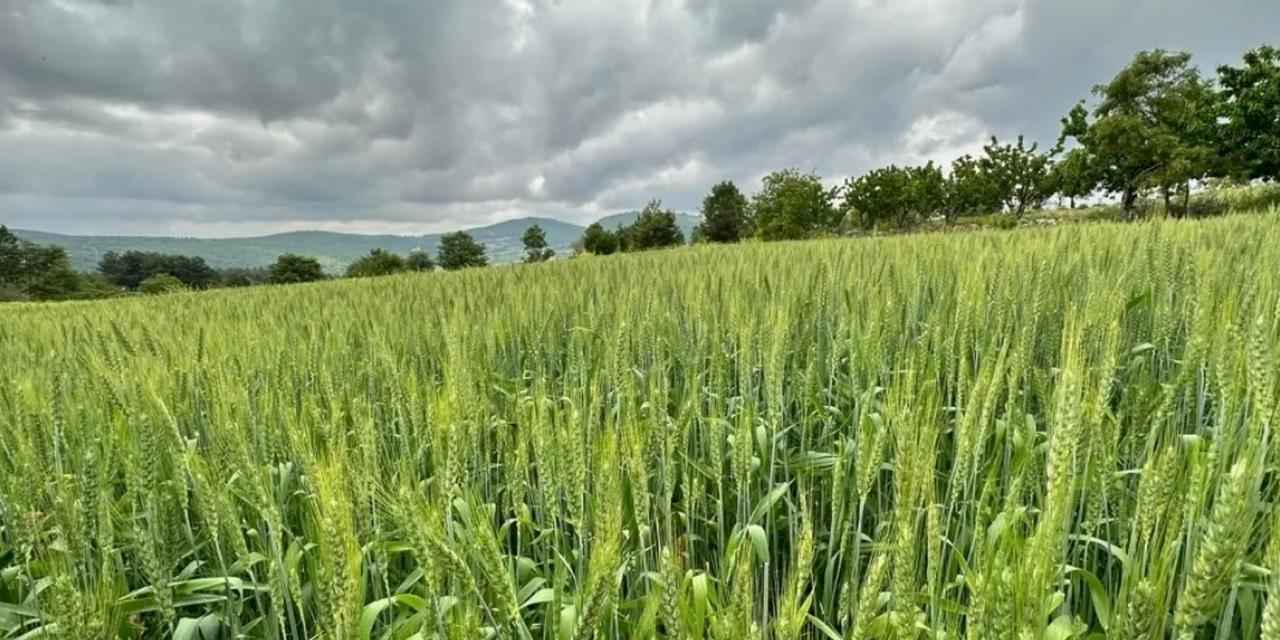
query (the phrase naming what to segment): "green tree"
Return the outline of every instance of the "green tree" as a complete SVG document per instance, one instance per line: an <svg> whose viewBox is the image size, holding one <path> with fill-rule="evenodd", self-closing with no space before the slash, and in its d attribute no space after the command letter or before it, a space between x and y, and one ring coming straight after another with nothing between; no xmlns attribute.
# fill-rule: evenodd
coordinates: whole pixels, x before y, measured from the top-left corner
<svg viewBox="0 0 1280 640"><path fill-rule="evenodd" d="M673 211L662 208L661 201L653 200L647 204L632 224L620 229L617 233L622 251L639 251L676 246L684 244L684 236L676 221L676 217Z"/></svg>
<svg viewBox="0 0 1280 640"><path fill-rule="evenodd" d="M466 268L487 266L488 262L484 245L477 242L466 232L459 231L443 236L438 251L437 261L444 270L458 270Z"/></svg>
<svg viewBox="0 0 1280 640"><path fill-rule="evenodd" d="M1221 88L1220 116L1224 117L1218 144L1229 173L1239 178L1250 179L1280 180L1280 49L1264 46L1245 53L1241 67L1221 66L1218 70L1218 82Z"/></svg>
<svg viewBox="0 0 1280 640"><path fill-rule="evenodd" d="M997 138L993 136L989 144L984 146L985 156L979 161L988 178L992 192L999 199L1002 209L1006 210L1016 218L1021 218L1028 208L1038 208L1049 195L1046 191L1050 164L1049 155L1037 153L1037 144L1025 145L1024 138L1020 134L1016 143L1000 144Z"/></svg>
<svg viewBox="0 0 1280 640"><path fill-rule="evenodd" d="M157 295L180 292L186 289L184 283L175 276L165 273L158 273L147 278L140 283L138 288L140 292L146 295Z"/></svg>
<svg viewBox="0 0 1280 640"><path fill-rule="evenodd" d="M704 198L701 211L702 219L695 231L695 237L700 241L723 243L736 242L746 233L748 201L732 181L724 181L714 186L709 194Z"/></svg>
<svg viewBox="0 0 1280 640"><path fill-rule="evenodd" d="M960 216L987 214L999 210L1003 204L997 187L981 161L967 154L953 160L950 173L946 179L943 211L949 222Z"/></svg>
<svg viewBox="0 0 1280 640"><path fill-rule="evenodd" d="M582 250L595 255L609 255L617 252L619 243L617 236L614 232L608 230L598 223L594 223L587 227L580 241Z"/></svg>
<svg viewBox="0 0 1280 640"><path fill-rule="evenodd" d="M884 225L906 228L943 210L946 198L946 181L939 167L930 162L923 166L903 167L892 165L874 170L862 176L846 180L843 189L843 218L867 230Z"/></svg>
<svg viewBox="0 0 1280 640"><path fill-rule="evenodd" d="M1070 208L1075 208L1077 198L1082 198L1092 194L1097 187L1097 182L1090 165L1088 152L1081 148L1069 150L1058 162L1053 164L1049 172L1048 185L1048 191L1068 199Z"/></svg>
<svg viewBox="0 0 1280 640"><path fill-rule="evenodd" d="M554 255L554 251L548 248L544 231L539 225L535 224L526 229L522 236L522 240L525 250L525 256L524 261L527 263L533 263L542 262L551 259Z"/></svg>
<svg viewBox="0 0 1280 640"><path fill-rule="evenodd" d="M794 169L773 172L764 178L761 191L753 197L750 210L752 225L757 236L765 240L783 240L808 238L837 231L842 217L835 205L836 189L827 189L817 175L804 173Z"/></svg>
<svg viewBox="0 0 1280 640"><path fill-rule="evenodd" d="M29 243L26 258L26 267L28 274L25 291L27 295L36 300L60 300L78 297L81 290L81 277L72 269L68 255L62 247L54 246L42 246Z"/></svg>
<svg viewBox="0 0 1280 640"><path fill-rule="evenodd" d="M285 254L278 257L275 263L270 266L268 281L275 284L287 284L317 281L325 279L325 275L318 260L313 258L294 254Z"/></svg>
<svg viewBox="0 0 1280 640"><path fill-rule="evenodd" d="M945 210L947 189L946 180L941 168L930 161L923 165L908 168L910 196L910 206L913 218L929 218Z"/></svg>
<svg viewBox="0 0 1280 640"><path fill-rule="evenodd" d="M436 267L435 262L428 253L419 249L415 249L408 256L405 261L408 269L412 271L420 272L433 271Z"/></svg>
<svg viewBox="0 0 1280 640"><path fill-rule="evenodd" d="M913 200L910 170L906 168L891 165L875 169L861 176L847 180L842 191L845 217L863 229L869 230L882 225L905 226L909 221Z"/></svg>
<svg viewBox="0 0 1280 640"><path fill-rule="evenodd" d="M111 282L127 289L137 289L142 281L154 275L165 273L177 278L188 288L203 289L218 282L218 272L206 264L203 258L190 256L165 254L130 250L123 253L107 252L100 261L98 267L99 272Z"/></svg>
<svg viewBox="0 0 1280 640"><path fill-rule="evenodd" d="M379 248L374 248L369 254L358 259L350 264L345 272L348 277L372 277L388 275L405 271L407 267L402 257Z"/></svg>
<svg viewBox="0 0 1280 640"><path fill-rule="evenodd" d="M79 297L82 292L82 277L71 268L69 258L63 248L56 246L42 246L18 238L4 226L0 226L0 300L57 300Z"/></svg>
<svg viewBox="0 0 1280 640"><path fill-rule="evenodd" d="M1100 99L1090 118L1082 103L1073 108L1063 122L1062 140L1074 137L1086 151L1100 187L1110 193L1119 194L1126 218L1134 217L1138 199L1147 189L1160 188L1168 204L1171 189L1203 175L1209 170L1212 153L1207 144L1212 126L1213 102L1209 86L1190 63L1190 54L1156 50L1139 52L1131 63L1108 83L1094 87L1093 93Z"/></svg>
<svg viewBox="0 0 1280 640"><path fill-rule="evenodd" d="M21 279L25 275L23 267L25 251L24 242L18 238L3 225L0 225L0 289L5 289L17 291L21 288Z"/></svg>

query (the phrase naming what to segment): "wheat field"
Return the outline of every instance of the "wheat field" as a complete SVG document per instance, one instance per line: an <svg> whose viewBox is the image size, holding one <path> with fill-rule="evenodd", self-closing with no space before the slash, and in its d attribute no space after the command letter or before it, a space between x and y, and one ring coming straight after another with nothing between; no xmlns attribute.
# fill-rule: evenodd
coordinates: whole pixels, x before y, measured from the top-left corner
<svg viewBox="0 0 1280 640"><path fill-rule="evenodd" d="M527 266L100 302L0 307L0 638L648 639L1280 638L1280 523L1277 518L1277 358L1280 353L1280 211L1211 220L697 248Z"/></svg>

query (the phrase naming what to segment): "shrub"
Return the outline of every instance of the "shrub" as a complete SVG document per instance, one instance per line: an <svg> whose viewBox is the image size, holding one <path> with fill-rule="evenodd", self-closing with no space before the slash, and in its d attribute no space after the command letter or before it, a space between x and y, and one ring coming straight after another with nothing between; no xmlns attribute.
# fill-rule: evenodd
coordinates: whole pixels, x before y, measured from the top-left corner
<svg viewBox="0 0 1280 640"><path fill-rule="evenodd" d="M165 273L160 273L151 276L141 282L138 287L140 292L146 295L159 295L180 292L186 289L182 281L172 275Z"/></svg>

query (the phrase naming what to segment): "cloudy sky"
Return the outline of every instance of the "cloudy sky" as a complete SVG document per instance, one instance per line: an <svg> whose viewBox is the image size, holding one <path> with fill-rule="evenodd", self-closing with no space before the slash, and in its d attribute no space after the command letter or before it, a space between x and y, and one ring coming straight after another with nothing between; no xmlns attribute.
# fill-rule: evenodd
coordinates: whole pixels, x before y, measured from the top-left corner
<svg viewBox="0 0 1280 640"><path fill-rule="evenodd" d="M235 236L302 228L401 233L434 232L534 214L582 222L659 197L676 209L694 210L712 183L731 178L751 192L769 170L795 166L835 180L890 162L943 161L979 147L986 136L1023 134L1051 144L1060 116L1094 84L1108 79L1140 48L1188 49L1205 71L1275 37L1280 1L1264 0L365 0L0 0L0 224L60 232Z"/></svg>

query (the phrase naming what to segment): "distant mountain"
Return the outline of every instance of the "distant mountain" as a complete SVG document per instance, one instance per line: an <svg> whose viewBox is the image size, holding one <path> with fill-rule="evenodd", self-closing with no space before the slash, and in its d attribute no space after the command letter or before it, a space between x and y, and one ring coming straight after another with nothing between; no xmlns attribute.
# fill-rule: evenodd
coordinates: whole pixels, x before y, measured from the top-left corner
<svg viewBox="0 0 1280 640"><path fill-rule="evenodd" d="M263 266L271 264L280 254L293 253L314 257L331 273L341 272L351 262L378 247L401 255L420 249L434 255L443 233L417 236L352 234L321 231L303 231L242 238L214 238L127 236L77 236L18 229L12 229L16 236L40 244L53 244L65 248L72 259L73 267L83 271L92 271L106 252L135 250L202 257L214 268ZM467 230L477 241L486 245L492 262L511 262L519 260L523 253L522 235L528 227L538 223L546 233L548 245L560 255L567 255L573 242L581 236L585 227L552 219L527 217Z"/></svg>
<svg viewBox="0 0 1280 640"><path fill-rule="evenodd" d="M320 231L302 231L243 238L208 238L141 236L80 236L19 229L11 229L16 236L36 243L57 245L66 249L76 270L93 271L104 254L110 251L122 252L132 250L203 257L208 264L215 268L266 266L274 262L279 255L290 253L315 257L329 273L340 273L354 260L378 247L402 255L419 249L435 255L442 233L416 236L355 234ZM523 255L522 235L528 227L537 224L545 231L548 244L559 256L567 256L584 231L584 226L544 217L526 217L465 230L486 247L491 263L517 262ZM634 222L639 212L631 211L607 216L597 221L609 230ZM677 214L677 222L688 240L700 218L687 214Z"/></svg>
<svg viewBox="0 0 1280 640"><path fill-rule="evenodd" d="M618 227L633 224L638 217L641 211L630 211L612 214L596 221L607 230L613 230ZM691 238L693 230L701 220L700 216L676 212L676 222L684 234L686 241Z"/></svg>

